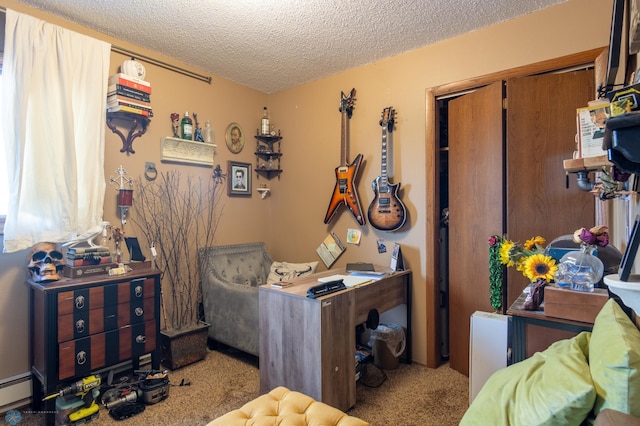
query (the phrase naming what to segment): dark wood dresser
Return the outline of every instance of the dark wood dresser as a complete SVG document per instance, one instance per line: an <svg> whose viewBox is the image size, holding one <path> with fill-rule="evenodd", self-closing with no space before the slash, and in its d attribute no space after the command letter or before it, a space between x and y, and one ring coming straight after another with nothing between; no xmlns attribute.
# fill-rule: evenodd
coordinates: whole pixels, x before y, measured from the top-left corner
<svg viewBox="0 0 640 426"><path fill-rule="evenodd" d="M111 367L131 361L132 369L138 369L141 355L151 354L152 369L160 369L160 271L150 269L135 269L124 275L115 276L101 275L72 279L66 278L50 283L38 283L28 280L30 307L30 360L32 375L32 398L34 407L42 408L42 399L46 396L55 393L61 384L67 384L96 372L107 370ZM43 409L54 408L55 400L50 400Z"/></svg>

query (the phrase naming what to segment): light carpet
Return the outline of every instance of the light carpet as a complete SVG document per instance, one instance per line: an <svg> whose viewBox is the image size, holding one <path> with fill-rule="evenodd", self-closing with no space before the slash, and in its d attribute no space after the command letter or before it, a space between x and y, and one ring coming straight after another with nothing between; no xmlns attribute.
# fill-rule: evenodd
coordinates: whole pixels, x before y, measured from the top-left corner
<svg viewBox="0 0 640 426"><path fill-rule="evenodd" d="M169 373L171 385L168 398L156 404L146 406L144 412L123 421L113 420L105 408L101 406L99 417L90 423L95 426L119 424L128 426L173 425L203 425L259 396L259 373L257 359L241 352L224 350L208 351L205 360ZM395 370L382 370L370 365L365 376L357 384L357 404L347 413L367 421L372 425L405 425L457 425L468 407L468 378L444 365L434 369L414 364L402 364ZM23 411L20 425L43 425L43 416Z"/></svg>

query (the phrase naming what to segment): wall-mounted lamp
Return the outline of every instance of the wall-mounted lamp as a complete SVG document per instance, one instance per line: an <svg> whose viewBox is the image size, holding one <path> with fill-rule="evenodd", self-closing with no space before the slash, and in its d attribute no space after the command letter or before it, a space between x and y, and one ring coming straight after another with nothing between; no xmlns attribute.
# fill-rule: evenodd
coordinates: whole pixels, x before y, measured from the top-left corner
<svg viewBox="0 0 640 426"><path fill-rule="evenodd" d="M118 190L117 204L120 210L121 222L124 228L129 209L132 205L133 197L133 190L126 188L127 184L131 188L133 180L126 176L126 171L121 165L115 172L119 174L117 178L110 177L111 184L116 187L117 192Z"/></svg>

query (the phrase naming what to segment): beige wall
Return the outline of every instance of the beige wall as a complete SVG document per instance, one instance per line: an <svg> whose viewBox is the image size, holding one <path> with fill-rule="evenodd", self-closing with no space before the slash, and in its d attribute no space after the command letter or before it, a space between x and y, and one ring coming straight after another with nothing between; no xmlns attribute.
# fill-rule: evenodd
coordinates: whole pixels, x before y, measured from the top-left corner
<svg viewBox="0 0 640 426"><path fill-rule="evenodd" d="M413 317L414 361L427 364L426 288L434 273L425 269L426 223L438 219L426 216L425 158L428 149L425 145L425 89L435 86L607 45L612 1L588 0L572 0L546 10L290 89L267 95L215 76L211 85L147 64L147 78L153 85L152 102L155 116L146 135L134 141L135 154L128 156L119 152L121 141L106 128L105 173L108 179L120 164L134 177L142 175L145 161L155 161L160 172L176 168L187 174L209 176L211 168L160 163L159 143L161 137L171 134L170 112L197 112L202 122L211 118L218 146L215 162L225 169L228 160L255 163L253 135L259 123L262 106L268 105L273 123L282 131L282 178L270 180L273 195L263 201L255 191L250 199L224 197L224 212L216 243L220 244L265 241L273 259L292 261L318 260L315 249L329 231L334 231L345 241L347 228L361 228L363 235L360 246L351 245L335 265L342 266L348 261L370 261L388 266L390 253L378 254L376 240L382 237L390 250L394 242L401 242L407 265L413 270ZM349 91L354 86L357 93L351 127L351 159L358 153L363 153L365 161L360 173L358 190L364 211L373 198L370 183L380 172L381 129L378 122L383 107L393 106L398 113L394 133L394 182L401 184L401 197L409 211L408 222L402 232L390 233L378 231L369 226L360 227L344 208L328 226L323 221L335 181L334 170L340 159L340 91ZM26 253L0 255L0 380L28 371L27 312L27 293L23 282ZM160 55L79 27L8 0L0 0L0 4L148 55L167 60ZM224 145L224 130L230 122L239 122L247 136L245 148L239 155L231 154ZM114 190L107 188L104 219L117 224ZM111 72L115 72L125 56L112 54ZM485 271L479 271L478 285L484 285ZM254 187L267 180L254 178ZM127 224L127 233L135 236L135 231ZM485 235L477 243L485 244Z"/></svg>

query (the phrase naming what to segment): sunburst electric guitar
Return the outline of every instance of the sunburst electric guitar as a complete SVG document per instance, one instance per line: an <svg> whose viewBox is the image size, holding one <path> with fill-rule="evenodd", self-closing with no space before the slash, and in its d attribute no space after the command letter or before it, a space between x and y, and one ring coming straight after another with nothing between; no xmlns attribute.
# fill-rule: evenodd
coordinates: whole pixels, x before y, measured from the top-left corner
<svg viewBox="0 0 640 426"><path fill-rule="evenodd" d="M341 160L340 165L335 169L336 183L324 221L325 224L331 221L340 206L345 205L349 208L359 224L363 225L365 221L355 187L355 182L362 159L362 154L358 154L352 163L348 164L348 153L349 121L352 115L353 111L355 96L355 89L352 89L348 96L341 92L341 103L339 109L342 117L341 122Z"/></svg>
<svg viewBox="0 0 640 426"><path fill-rule="evenodd" d="M381 175L374 180L372 184L372 188L375 196L370 205L368 211L368 216L370 224L377 229L387 231L394 231L400 228L404 225L406 218L406 208L398 197L397 192L399 184L390 184L388 177L388 143L391 142L394 126L395 112L392 107L386 107L382 113L382 118L379 123L382 129Z"/></svg>

